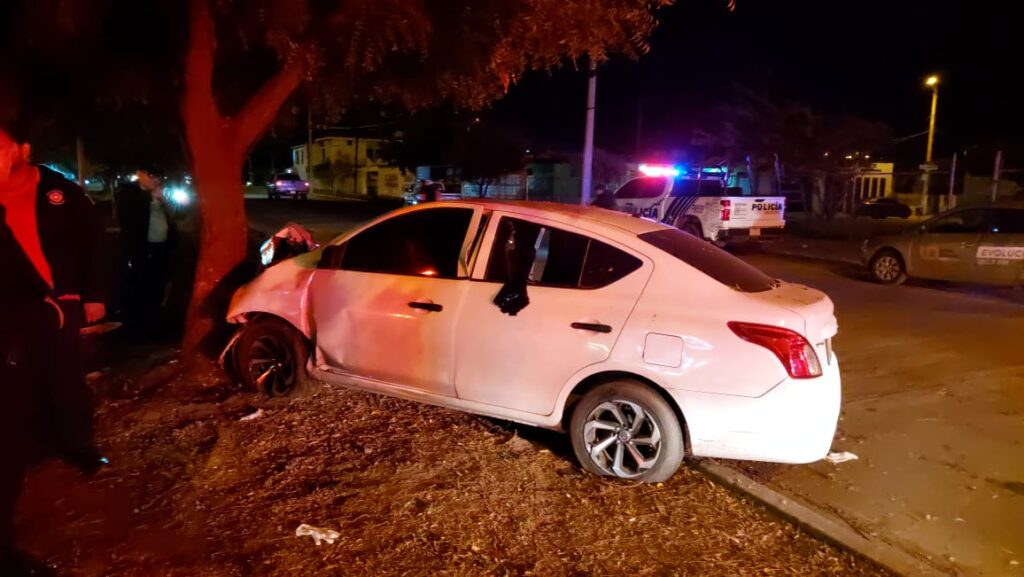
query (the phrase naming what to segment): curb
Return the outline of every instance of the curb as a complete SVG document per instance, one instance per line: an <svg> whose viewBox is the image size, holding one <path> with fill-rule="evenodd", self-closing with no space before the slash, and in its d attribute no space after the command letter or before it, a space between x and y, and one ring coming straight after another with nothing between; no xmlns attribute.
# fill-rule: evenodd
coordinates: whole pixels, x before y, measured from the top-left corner
<svg viewBox="0 0 1024 577"><path fill-rule="evenodd" d="M716 482L755 501L776 514L820 538L842 549L865 558L890 571L899 575L930 577L946 577L950 575L901 550L883 542L866 538L845 525L840 524L809 506L789 496L781 494L736 470L710 459L702 459L692 464L693 468Z"/></svg>

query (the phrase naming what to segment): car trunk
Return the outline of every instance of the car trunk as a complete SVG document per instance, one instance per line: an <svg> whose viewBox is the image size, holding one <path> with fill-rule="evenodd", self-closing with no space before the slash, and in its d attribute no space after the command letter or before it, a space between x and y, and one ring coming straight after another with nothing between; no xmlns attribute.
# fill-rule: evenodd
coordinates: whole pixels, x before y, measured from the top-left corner
<svg viewBox="0 0 1024 577"><path fill-rule="evenodd" d="M829 341L837 332L838 326L834 311L834 305L830 298L822 292L799 284L781 282L778 287L768 291L748 294L753 298L782 307L800 316L804 321L804 327L803 334L820 354L830 354L829 350L824 352L823 347L830 347Z"/></svg>

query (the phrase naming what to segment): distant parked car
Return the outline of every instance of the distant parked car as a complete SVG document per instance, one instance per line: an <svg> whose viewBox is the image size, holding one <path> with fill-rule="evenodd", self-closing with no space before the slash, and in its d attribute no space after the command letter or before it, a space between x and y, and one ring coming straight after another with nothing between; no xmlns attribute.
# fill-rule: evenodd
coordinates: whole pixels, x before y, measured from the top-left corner
<svg viewBox="0 0 1024 577"><path fill-rule="evenodd" d="M278 173L271 182L267 186L268 199L277 199L283 196L288 196L303 200L307 199L310 189L309 182L302 180L296 173Z"/></svg>
<svg viewBox="0 0 1024 577"><path fill-rule="evenodd" d="M461 194L456 192L446 192L443 182L427 180L420 180L415 184L404 194L405 205L415 205L427 202L440 201L457 200L461 200Z"/></svg>
<svg viewBox="0 0 1024 577"><path fill-rule="evenodd" d="M891 197L884 197L866 200L859 205L856 210L856 216L867 217L877 219L892 218L901 218L905 219L910 217L912 213L912 209L908 206Z"/></svg>
<svg viewBox="0 0 1024 577"><path fill-rule="evenodd" d="M941 214L921 224L911 227L899 234L881 236L864 242L861 258L876 281L883 284L898 284L908 277L959 282L1011 286L1024 284L1024 204L958 209Z"/></svg>

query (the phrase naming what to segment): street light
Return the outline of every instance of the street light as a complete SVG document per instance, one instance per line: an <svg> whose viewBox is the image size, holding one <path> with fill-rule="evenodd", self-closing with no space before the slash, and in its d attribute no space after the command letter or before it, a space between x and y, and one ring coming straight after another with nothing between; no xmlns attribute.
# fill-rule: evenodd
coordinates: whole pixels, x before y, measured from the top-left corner
<svg viewBox="0 0 1024 577"><path fill-rule="evenodd" d="M930 75L925 81L925 85L932 89L931 111L929 119L929 125L925 163L921 167L924 172L923 179L921 206L922 214L926 214L928 205L928 197L930 185L930 177L931 171L935 168L932 162L933 147L936 117L938 93L939 77L936 75Z"/></svg>
<svg viewBox="0 0 1024 577"><path fill-rule="evenodd" d="M936 75L931 75L925 80L925 85L932 89L931 113L929 119L929 128L925 163L931 165L932 159L936 115L938 94L939 77Z"/></svg>

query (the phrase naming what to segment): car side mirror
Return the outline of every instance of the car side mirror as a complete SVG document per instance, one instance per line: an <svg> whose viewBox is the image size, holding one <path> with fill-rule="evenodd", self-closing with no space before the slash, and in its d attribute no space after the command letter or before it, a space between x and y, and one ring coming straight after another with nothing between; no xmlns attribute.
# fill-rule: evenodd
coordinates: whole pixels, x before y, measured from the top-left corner
<svg viewBox="0 0 1024 577"><path fill-rule="evenodd" d="M319 269L337 270L342 268L346 247L347 245L344 244L340 245L329 245L323 249L320 260L318 264Z"/></svg>

